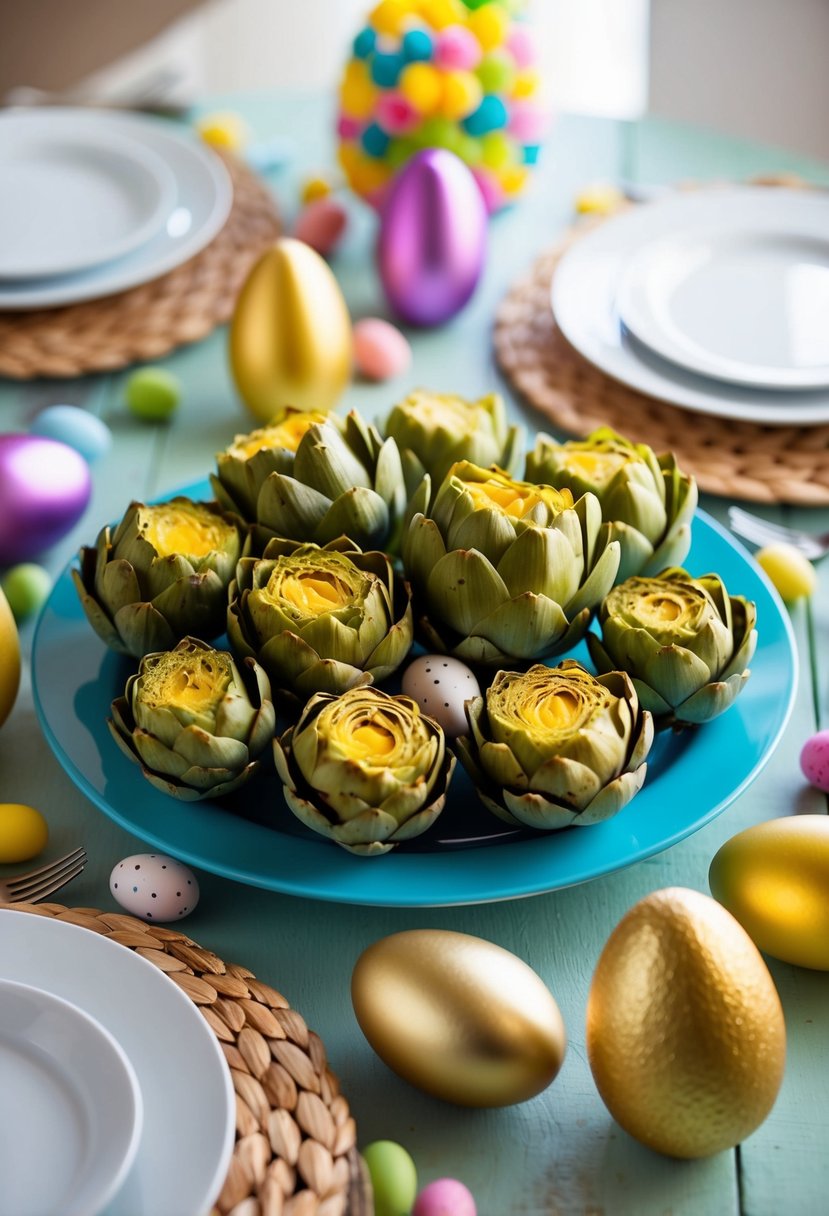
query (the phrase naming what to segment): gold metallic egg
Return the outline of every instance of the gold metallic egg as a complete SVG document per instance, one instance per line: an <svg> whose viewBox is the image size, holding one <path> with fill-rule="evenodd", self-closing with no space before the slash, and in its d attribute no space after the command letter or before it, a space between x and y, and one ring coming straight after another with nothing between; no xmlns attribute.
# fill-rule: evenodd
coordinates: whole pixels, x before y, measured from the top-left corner
<svg viewBox="0 0 829 1216"><path fill-rule="evenodd" d="M771 1110L782 1080L785 1057L785 1024L777 991L759 952L736 920L710 897L682 888L670 888L650 894L628 912L608 939L594 973L587 1008L587 1043L589 1062L597 1087L611 1114L632 1136L661 1153L686 1158L703 1157L734 1146L759 1126Z"/></svg>
<svg viewBox="0 0 829 1216"><path fill-rule="evenodd" d="M543 1091L559 1072L566 1049L566 1033L558 1005L541 979L527 964L505 949L477 937L445 930L412 930L391 935L373 944L359 957L352 976L352 999L357 1019L369 1043L390 1068L413 1085L441 1099L461 1105L479 1107L505 1106L523 1101Z"/></svg>
<svg viewBox="0 0 829 1216"><path fill-rule="evenodd" d="M756 825L736 835L724 844L714 858L709 871L709 883L712 893L736 918L759 948L772 956L797 965L820 970L829 970L829 816L813 814L776 819Z"/></svg>
<svg viewBox="0 0 829 1216"><path fill-rule="evenodd" d="M338 283L325 261L309 245L284 237L267 250L254 265L238 297L231 324L229 349L231 368L238 391L248 408L260 422L268 422L282 405L292 405L304 410L328 410L335 405L351 376L352 340L350 316Z"/></svg>

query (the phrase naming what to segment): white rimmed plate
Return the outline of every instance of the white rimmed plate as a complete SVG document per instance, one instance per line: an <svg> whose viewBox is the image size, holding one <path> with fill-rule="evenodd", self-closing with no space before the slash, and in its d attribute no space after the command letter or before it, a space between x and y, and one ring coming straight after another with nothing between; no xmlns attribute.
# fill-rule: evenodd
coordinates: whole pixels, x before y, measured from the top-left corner
<svg viewBox="0 0 829 1216"><path fill-rule="evenodd" d="M234 1141L235 1103L230 1074L217 1040L194 1004L166 975L134 952L91 931L55 920L6 909L0 911L0 967L5 978L40 987L74 1004L99 1021L121 1045L135 1069L144 1102L144 1125L137 1156L122 1186L105 1209L108 1216L202 1216L209 1210L225 1178Z"/></svg>
<svg viewBox="0 0 829 1216"><path fill-rule="evenodd" d="M571 345L588 361L618 381L655 398L692 411L761 424L809 426L829 423L829 389L807 389L796 391L752 388L705 378L667 360L636 339L626 328L619 314L617 296L620 277L633 252L654 239L652 217L659 208L684 201L685 195L641 206L607 221L577 241L561 260L551 282L551 301L556 322ZM829 223L829 194L754 187L709 192L721 201L735 195L747 205L754 196L791 196L807 198Z"/></svg>
<svg viewBox="0 0 829 1216"><path fill-rule="evenodd" d="M101 1024L73 1004L37 987L0 979L0 1216L35 1216L58 1211L64 1216L96 1216L113 1196L133 1163L139 1144L143 1112L141 1093L135 1072L119 1044Z"/></svg>
<svg viewBox="0 0 829 1216"><path fill-rule="evenodd" d="M115 294L161 276L194 256L214 238L227 219L232 202L232 186L228 172L218 156L189 129L166 120L140 115L57 108L49 110L49 119L56 136L62 132L75 134L79 126L92 135L105 131L109 137L134 140L159 157L173 174L177 192L176 204L161 228L136 250L117 260L75 274L11 283L0 283L0 310L28 310L66 305Z"/></svg>
<svg viewBox="0 0 829 1216"><path fill-rule="evenodd" d="M75 131L66 130L63 123L53 124L48 113L20 114L13 111L0 117L0 280L28 279L64 275L117 259L140 247L165 224L176 204L175 175L158 153L120 132L81 123Z"/></svg>

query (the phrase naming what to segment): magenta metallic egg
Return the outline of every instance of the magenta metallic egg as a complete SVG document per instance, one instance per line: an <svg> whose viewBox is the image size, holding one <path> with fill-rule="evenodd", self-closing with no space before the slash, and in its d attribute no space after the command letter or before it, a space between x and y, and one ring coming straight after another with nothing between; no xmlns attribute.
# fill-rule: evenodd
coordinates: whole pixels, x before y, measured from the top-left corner
<svg viewBox="0 0 829 1216"><path fill-rule="evenodd" d="M470 300L479 280L485 263L487 214L482 193L470 171L458 157L444 149L428 149L414 156L399 174L384 205L381 218L377 254L378 269L389 303L401 319L415 326L436 326L454 316Z"/></svg>
<svg viewBox="0 0 829 1216"><path fill-rule="evenodd" d="M61 442L32 434L2 434L0 438L0 566L11 565L37 556L68 533L84 512L91 494L91 478L88 464L76 450Z"/></svg>

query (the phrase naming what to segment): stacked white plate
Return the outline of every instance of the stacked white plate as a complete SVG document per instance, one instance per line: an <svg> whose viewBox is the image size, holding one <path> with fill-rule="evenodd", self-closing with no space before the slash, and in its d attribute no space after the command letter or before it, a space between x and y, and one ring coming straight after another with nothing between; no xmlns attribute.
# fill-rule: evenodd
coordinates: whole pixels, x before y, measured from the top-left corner
<svg viewBox="0 0 829 1216"><path fill-rule="evenodd" d="M592 364L625 385L688 410L762 424L807 426L829 422L829 192L757 187L733 187L673 195L613 217L574 244L560 262L552 283L552 306L557 323L572 346Z"/></svg>
<svg viewBox="0 0 829 1216"><path fill-rule="evenodd" d="M190 999L168 976L134 952L84 928L21 912L2 911L0 921L0 1216L38 1216L59 1212L64 1216L204 1216L218 1195L228 1167L234 1141L235 1101L230 1073L215 1035Z"/></svg>
<svg viewBox="0 0 829 1216"><path fill-rule="evenodd" d="M164 120L138 115L68 108L10 110L0 115L0 310L31 309L66 305L107 296L155 279L194 256L214 238L227 218L232 200L232 185L223 163L193 132Z"/></svg>

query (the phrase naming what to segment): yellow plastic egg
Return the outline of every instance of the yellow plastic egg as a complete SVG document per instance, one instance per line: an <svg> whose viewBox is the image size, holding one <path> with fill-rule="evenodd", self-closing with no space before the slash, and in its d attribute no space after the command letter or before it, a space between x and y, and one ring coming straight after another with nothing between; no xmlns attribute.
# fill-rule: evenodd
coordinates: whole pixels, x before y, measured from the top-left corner
<svg viewBox="0 0 829 1216"><path fill-rule="evenodd" d="M770 1111L782 1082L786 1037L782 1010L774 983L755 945L733 916L708 896L679 887L655 892L632 907L612 933L600 957L591 985L587 1013L587 1046L590 1065L599 1093L613 1116L632 1136L661 1153L684 1158L704 1157L734 1146L756 1129Z"/></svg>
<svg viewBox="0 0 829 1216"><path fill-rule="evenodd" d="M9 864L31 860L45 848L48 838L48 828L43 815L31 806L14 803L2 803L0 807L0 864Z"/></svg>
<svg viewBox="0 0 829 1216"><path fill-rule="evenodd" d="M359 958L352 976L352 999L357 1019L369 1043L385 1063L408 1082L441 1099L465 1106L482 1107L504 1106L527 1100L547 1087L560 1069L566 1049L566 1033L558 1006L540 977L518 957L490 942L465 934L443 930L411 930L385 937L368 948Z"/></svg>
<svg viewBox="0 0 829 1216"><path fill-rule="evenodd" d="M737 834L723 845L710 864L709 881L712 893L736 918L759 948L772 956L797 965L820 970L829 970L829 816L813 814L776 819L756 825Z"/></svg>
<svg viewBox="0 0 829 1216"><path fill-rule="evenodd" d="M352 337L349 313L336 279L323 259L305 243L284 237L262 255L251 271L238 298L231 325L229 349L231 366L237 389L253 415L261 422L268 422L282 405L292 405L303 410L326 410L333 407L349 380L352 360Z"/></svg>
<svg viewBox="0 0 829 1216"><path fill-rule="evenodd" d="M756 560L772 582L783 600L789 602L812 594L816 585L817 577L813 564L801 553L789 544L780 542L759 549L755 555Z"/></svg>
<svg viewBox="0 0 829 1216"><path fill-rule="evenodd" d="M0 727L4 723L10 713L16 699L20 677L20 652L18 634L13 614L4 593L0 589Z"/></svg>

